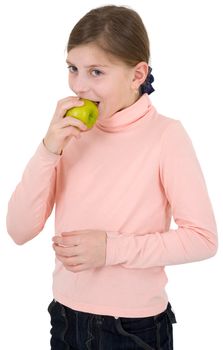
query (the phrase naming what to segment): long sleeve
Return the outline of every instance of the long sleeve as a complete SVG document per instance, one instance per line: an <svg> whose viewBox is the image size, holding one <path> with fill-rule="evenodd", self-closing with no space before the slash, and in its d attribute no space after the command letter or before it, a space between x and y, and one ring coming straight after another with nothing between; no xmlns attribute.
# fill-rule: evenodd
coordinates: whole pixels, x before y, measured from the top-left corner
<svg viewBox="0 0 223 350"><path fill-rule="evenodd" d="M186 263L206 259L215 255L217 248L217 232L215 220L203 175L190 139L186 132L179 121L175 121L167 129L164 133L162 139L162 144L160 156L160 181L174 220L178 227L177 229L170 229L165 232L149 232L143 235L107 231L107 249L106 264L107 266L119 264L127 268L145 268Z"/></svg>
<svg viewBox="0 0 223 350"><path fill-rule="evenodd" d="M6 221L8 233L17 244L22 244L34 238L44 227L46 221L52 211L54 204L56 173L56 166L61 156L50 153L46 148L42 141L34 155L27 164L20 182L13 193L8 204L8 211Z"/></svg>

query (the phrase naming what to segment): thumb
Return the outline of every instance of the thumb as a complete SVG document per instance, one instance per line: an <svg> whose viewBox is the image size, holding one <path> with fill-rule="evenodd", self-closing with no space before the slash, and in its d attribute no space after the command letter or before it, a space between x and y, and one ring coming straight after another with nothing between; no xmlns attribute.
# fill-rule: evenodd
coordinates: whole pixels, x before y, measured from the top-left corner
<svg viewBox="0 0 223 350"><path fill-rule="evenodd" d="M62 232L61 235L62 237L66 237L76 235L80 233L77 231L71 231L69 232Z"/></svg>

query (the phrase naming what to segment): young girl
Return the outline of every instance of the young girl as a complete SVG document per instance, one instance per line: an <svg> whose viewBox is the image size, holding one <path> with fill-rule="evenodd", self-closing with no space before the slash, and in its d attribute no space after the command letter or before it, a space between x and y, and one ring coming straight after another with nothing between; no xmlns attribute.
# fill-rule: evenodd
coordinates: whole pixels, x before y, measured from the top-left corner
<svg viewBox="0 0 223 350"><path fill-rule="evenodd" d="M159 114L148 96L153 91L148 37L141 19L136 12L126 7L105 6L90 11L75 26L70 35L67 47L67 60L69 72L69 86L75 95L60 100L47 132L27 166L9 202L7 220L8 232L17 244L22 244L30 240L40 233L55 204L55 235L52 240L56 258L53 285L54 298L48 309L51 316L51 350L72 349L115 350L128 349L172 350L173 346L172 324L176 322L165 288L167 281L165 266L202 260L214 256L217 250L216 225L205 183L193 146L180 121ZM98 103L99 115L96 125L89 130L81 121L70 117L64 117L67 109L84 104L79 98L85 98ZM177 225L178 229L169 229L172 215Z"/></svg>

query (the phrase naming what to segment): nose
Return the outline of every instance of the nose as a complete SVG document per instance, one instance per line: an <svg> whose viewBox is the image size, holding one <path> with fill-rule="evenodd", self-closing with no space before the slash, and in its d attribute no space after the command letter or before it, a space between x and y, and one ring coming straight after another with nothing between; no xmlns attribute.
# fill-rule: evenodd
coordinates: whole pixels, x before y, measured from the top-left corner
<svg viewBox="0 0 223 350"><path fill-rule="evenodd" d="M74 77L70 77L69 82L70 87L76 94L80 96L89 91L90 88L88 80L85 78L80 76L76 76Z"/></svg>

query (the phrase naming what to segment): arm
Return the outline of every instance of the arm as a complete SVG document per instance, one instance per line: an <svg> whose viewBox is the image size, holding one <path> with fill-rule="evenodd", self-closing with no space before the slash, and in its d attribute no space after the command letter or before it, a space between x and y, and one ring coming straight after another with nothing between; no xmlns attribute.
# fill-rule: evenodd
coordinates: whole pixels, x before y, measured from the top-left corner
<svg viewBox="0 0 223 350"><path fill-rule="evenodd" d="M41 143L36 152L27 165L24 171L21 181L17 186L9 201L8 207L7 220L6 218L8 232L14 241L18 244L22 244L34 238L44 227L46 221L52 211L54 204L56 173L56 166L61 156L52 153L47 150L43 143Z"/></svg>
<svg viewBox="0 0 223 350"><path fill-rule="evenodd" d="M120 264L127 268L147 268L155 266L161 266L179 264L202 260L214 256L217 250L217 244L216 225L204 178L194 150L190 140L180 122L176 121L167 129L163 136L162 143L162 149L160 159L160 179L167 199L171 208L174 220L178 226L177 230L171 229L165 232L152 232L144 235L124 234L119 234L116 232L107 232L107 249L106 266Z"/></svg>
<svg viewBox="0 0 223 350"><path fill-rule="evenodd" d="M9 202L7 218L7 228L8 232L17 244L22 244L35 237L43 228L47 219L51 213L54 205L56 174L56 168L63 150L66 146L72 137L80 137L82 131L88 130L87 126L81 121L71 117L63 118L67 110L75 106L79 106L84 103L74 96L70 96L58 101L56 109L44 140L39 146L35 154L28 164L25 170L21 181L16 188Z"/></svg>

